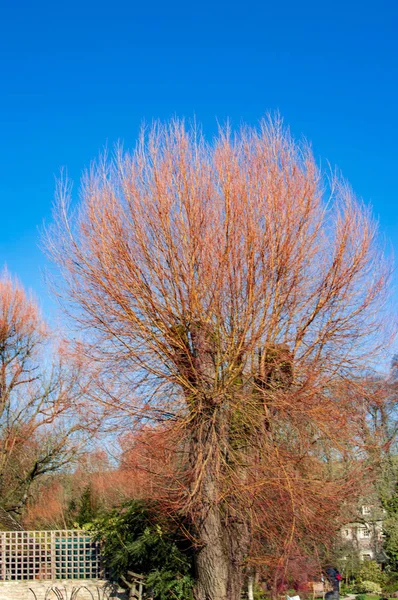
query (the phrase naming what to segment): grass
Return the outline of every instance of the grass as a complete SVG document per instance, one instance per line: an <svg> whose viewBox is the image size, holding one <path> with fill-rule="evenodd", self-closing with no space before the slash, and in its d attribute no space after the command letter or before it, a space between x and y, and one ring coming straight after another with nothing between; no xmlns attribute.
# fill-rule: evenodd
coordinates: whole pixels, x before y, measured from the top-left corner
<svg viewBox="0 0 398 600"><path fill-rule="evenodd" d="M383 594L365 594L366 600L379 600L383 597L388 598L388 596L384 596ZM395 600L393 599L388 599L391 600ZM357 594L356 594L354 595L359 595Z"/></svg>

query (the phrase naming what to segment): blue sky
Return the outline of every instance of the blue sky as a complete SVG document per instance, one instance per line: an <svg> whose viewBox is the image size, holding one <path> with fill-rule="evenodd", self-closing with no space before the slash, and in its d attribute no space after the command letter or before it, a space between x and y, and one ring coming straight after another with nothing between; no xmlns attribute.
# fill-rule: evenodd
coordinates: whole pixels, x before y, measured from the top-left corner
<svg viewBox="0 0 398 600"><path fill-rule="evenodd" d="M1 4L0 32L0 260L37 294L47 314L53 309L40 273L46 262L38 246L40 225L50 219L55 177L64 166L74 180L105 145L122 140L127 147L133 145L141 122L175 115L190 118L195 116L210 137L215 131L217 122L229 118L237 126L243 121L254 124L265 112L279 110L294 134L311 140L317 159L339 166L359 196L372 203L382 230L398 251L398 107L398 7L392 0L375 2L340 0L332 2L287 0L276 2L178 2L93 1L11 2Z"/></svg>

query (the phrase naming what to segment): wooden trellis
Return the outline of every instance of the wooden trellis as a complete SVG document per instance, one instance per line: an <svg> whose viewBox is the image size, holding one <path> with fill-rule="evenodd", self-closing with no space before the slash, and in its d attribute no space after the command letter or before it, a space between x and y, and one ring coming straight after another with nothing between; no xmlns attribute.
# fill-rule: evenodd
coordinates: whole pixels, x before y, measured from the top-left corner
<svg viewBox="0 0 398 600"><path fill-rule="evenodd" d="M95 579L103 577L98 543L94 541L86 532L77 530L59 530L55 531L22 531L0 532L0 580L6 580L69 579Z"/></svg>

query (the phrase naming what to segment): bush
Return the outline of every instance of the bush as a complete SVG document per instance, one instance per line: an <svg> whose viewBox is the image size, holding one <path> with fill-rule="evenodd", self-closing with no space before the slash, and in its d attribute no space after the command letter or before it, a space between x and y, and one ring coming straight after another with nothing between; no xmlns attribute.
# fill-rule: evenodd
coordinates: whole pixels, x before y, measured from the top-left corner
<svg viewBox="0 0 398 600"><path fill-rule="evenodd" d="M372 581L366 581L366 580L358 583L358 591L362 594L370 593L373 594L381 594L381 587L379 583L376 583Z"/></svg>
<svg viewBox="0 0 398 600"><path fill-rule="evenodd" d="M266 596L266 594L262 588L257 584L255 584L254 587L254 600L265 600Z"/></svg>
<svg viewBox="0 0 398 600"><path fill-rule="evenodd" d="M398 597L397 595L395 596L393 594L397 593L398 587L398 579L396 574L392 574L390 573L387 580L385 584L383 584L383 591L386 596L392 597Z"/></svg>
<svg viewBox="0 0 398 600"><path fill-rule="evenodd" d="M393 585L387 584L383 586L383 594L384 594L388 597L398 597L393 595L393 594L397 592L398 588L397 584L391 584Z"/></svg>
<svg viewBox="0 0 398 600"><path fill-rule="evenodd" d="M354 600L367 600L366 595L364 594L358 594L357 596L356 594L356 599Z"/></svg>
<svg viewBox="0 0 398 600"><path fill-rule="evenodd" d="M171 597L179 600L193 600L193 589L194 579L188 574L176 576L175 572L169 571L163 569L151 572L146 579L146 585L151 590L154 597L160 600L169 600Z"/></svg>
<svg viewBox="0 0 398 600"><path fill-rule="evenodd" d="M356 589L355 588L352 584L348 585L343 582L342 581L340 588L340 594L341 596L345 596L349 594L355 593Z"/></svg>
<svg viewBox="0 0 398 600"><path fill-rule="evenodd" d="M373 582L379 584L381 587L386 581L386 575L382 572L380 564L373 560L369 560L364 562L361 566L358 578L360 582Z"/></svg>
<svg viewBox="0 0 398 600"><path fill-rule="evenodd" d="M193 581L192 548L190 543L179 535L178 531L173 528L173 524L165 521L155 503L150 503L142 501L131 501L121 507L102 514L88 528L102 544L102 555L105 565L109 569L111 578L122 583L128 571L145 574L148 587L152 588L154 598L161 600L172 598L184 600L192 600Z"/></svg>

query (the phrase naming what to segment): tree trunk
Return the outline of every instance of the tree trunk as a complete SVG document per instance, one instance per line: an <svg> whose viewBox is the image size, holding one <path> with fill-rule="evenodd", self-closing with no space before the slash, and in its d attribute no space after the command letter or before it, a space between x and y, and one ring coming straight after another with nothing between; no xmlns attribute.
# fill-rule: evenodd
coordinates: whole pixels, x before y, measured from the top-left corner
<svg viewBox="0 0 398 600"><path fill-rule="evenodd" d="M217 376L215 366L215 344L212 329L206 324L195 323L191 328L191 337L194 348L195 375L199 380L201 393L195 398L194 407L196 414L192 422L190 459L193 475L193 487L196 497L194 501L196 530L201 546L197 553L195 563L197 576L195 594L196 600L240 600L243 581L243 560L247 550L247 529L244 523L239 521L240 515L235 515L229 498L228 505L221 500L222 494L220 487L223 480L226 457L229 445L230 413L227 401L214 398ZM192 406L190 397L187 405Z"/></svg>
<svg viewBox="0 0 398 600"><path fill-rule="evenodd" d="M229 569L228 552L225 543L225 533L218 493L219 483L219 449L214 439L215 432L214 421L208 420L206 425L195 430L192 441L191 458L194 465L201 452L203 459L194 467L202 469L199 497L200 501L196 510L196 531L200 544L195 563L197 580L195 594L196 600L228 600L228 579Z"/></svg>
<svg viewBox="0 0 398 600"><path fill-rule="evenodd" d="M248 548L248 530L244 521L239 521L232 515L227 515L227 507L217 502L217 480L208 473L206 482L203 491L206 496L206 511L199 523L197 530L202 546L196 555L196 571L197 579L194 597L198 600L240 600L243 583L243 564Z"/></svg>
<svg viewBox="0 0 398 600"><path fill-rule="evenodd" d="M243 562L247 548L242 532L246 531L245 527L239 526L240 532L236 525L223 522L221 516L222 510L218 505L210 509L206 517L200 525L199 532L203 546L199 551L196 557L196 568L197 580L195 594L196 600L240 600L243 584Z"/></svg>
<svg viewBox="0 0 398 600"><path fill-rule="evenodd" d="M228 599L240 600L244 579L243 565L248 553L249 543L248 527L245 519L245 515L238 515L230 514L227 523L225 534L227 541L229 574L228 572ZM230 506L229 511L233 510Z"/></svg>
<svg viewBox="0 0 398 600"><path fill-rule="evenodd" d="M204 518L199 528L199 533L203 546L199 551L196 557L196 566L197 580L195 594L196 600L229 600L227 593L228 591L228 576L229 572L228 563L228 558L224 544L222 526L218 507L212 507L209 511L208 515Z"/></svg>

